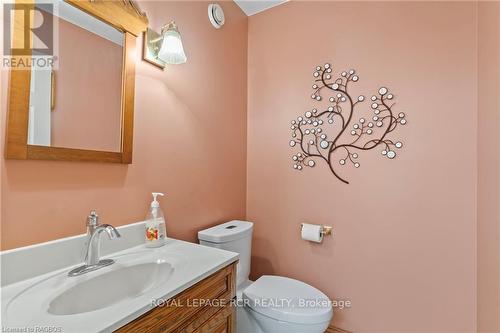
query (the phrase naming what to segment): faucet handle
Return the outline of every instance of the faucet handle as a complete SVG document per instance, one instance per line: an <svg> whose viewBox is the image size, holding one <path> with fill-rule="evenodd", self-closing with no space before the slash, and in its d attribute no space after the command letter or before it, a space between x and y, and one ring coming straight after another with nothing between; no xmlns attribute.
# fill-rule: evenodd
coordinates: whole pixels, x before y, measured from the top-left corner
<svg viewBox="0 0 500 333"><path fill-rule="evenodd" d="M87 218L87 225L91 226L95 226L99 225L99 217L96 212L95 210L92 210Z"/></svg>

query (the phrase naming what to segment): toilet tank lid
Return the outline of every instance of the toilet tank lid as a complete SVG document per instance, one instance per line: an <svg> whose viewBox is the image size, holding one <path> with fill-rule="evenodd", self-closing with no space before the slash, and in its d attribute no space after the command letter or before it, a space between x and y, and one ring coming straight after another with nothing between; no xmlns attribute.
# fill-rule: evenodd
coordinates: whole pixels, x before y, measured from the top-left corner
<svg viewBox="0 0 500 333"><path fill-rule="evenodd" d="M201 240L214 243L224 243L232 241L246 237L252 234L253 224L252 222L237 220L233 220L228 222L227 222L198 232L198 239Z"/></svg>

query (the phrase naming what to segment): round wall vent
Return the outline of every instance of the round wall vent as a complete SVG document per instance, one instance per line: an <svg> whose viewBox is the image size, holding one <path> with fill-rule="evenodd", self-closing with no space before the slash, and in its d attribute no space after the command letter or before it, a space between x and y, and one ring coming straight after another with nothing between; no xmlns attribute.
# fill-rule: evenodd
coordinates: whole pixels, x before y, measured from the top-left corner
<svg viewBox="0 0 500 333"><path fill-rule="evenodd" d="M208 9L208 13L209 19L213 26L217 29L221 28L224 24L225 22L225 18L223 10L221 6L217 4L209 4Z"/></svg>

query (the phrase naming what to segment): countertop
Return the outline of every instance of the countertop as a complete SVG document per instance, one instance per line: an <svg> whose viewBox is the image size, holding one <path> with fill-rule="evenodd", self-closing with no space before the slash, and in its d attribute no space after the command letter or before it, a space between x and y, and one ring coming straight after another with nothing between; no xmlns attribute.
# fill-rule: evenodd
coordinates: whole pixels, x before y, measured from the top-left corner
<svg viewBox="0 0 500 333"><path fill-rule="evenodd" d="M171 298L224 267L238 260L238 254L236 253L169 238L164 246L152 249L139 245L105 256L116 260L114 264L105 268L76 277L67 277L68 270L76 266L66 267L2 287L2 326L3 332L37 331L42 332L86 332L110 332L134 320L154 307L154 300ZM48 312L50 302L62 293L78 283L84 282L102 274L134 262L138 263L154 260L163 260L171 264L173 269L170 275L166 281L136 297L125 299L98 310L68 315L56 315ZM128 281L119 281L126 287Z"/></svg>

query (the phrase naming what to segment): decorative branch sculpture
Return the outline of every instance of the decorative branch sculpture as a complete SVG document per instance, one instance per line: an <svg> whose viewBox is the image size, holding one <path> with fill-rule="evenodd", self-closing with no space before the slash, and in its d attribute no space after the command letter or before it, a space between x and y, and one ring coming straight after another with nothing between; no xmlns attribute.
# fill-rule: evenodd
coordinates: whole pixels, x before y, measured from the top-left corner
<svg viewBox="0 0 500 333"><path fill-rule="evenodd" d="M400 149L403 145L400 141L394 142L387 136L396 129L398 125L405 125L407 122L405 113L400 112L396 117L393 112L394 102L394 96L386 87L381 87L376 95L371 96L371 108L374 114L371 121L361 118L351 126L357 105L366 101L362 94L355 101L348 91L348 87L351 82L357 82L359 78L355 70L345 71L338 78L333 81L332 76L332 66L328 63L323 66L318 66L313 74L315 81L311 98L320 103L323 98L321 94L324 89L332 93L327 109L322 111L315 108L301 116L291 122L292 138L290 142L291 147L298 147L300 151L292 157L294 169L301 170L305 167L314 167L317 159L327 163L331 171L338 179L347 184L350 183L340 176L334 167L337 154L344 154L338 161L340 167L350 163L357 168L361 165L358 161L358 151L364 151L373 149L379 146L383 147L382 155L390 159L396 158L395 148ZM330 136L330 132L335 134Z"/></svg>

